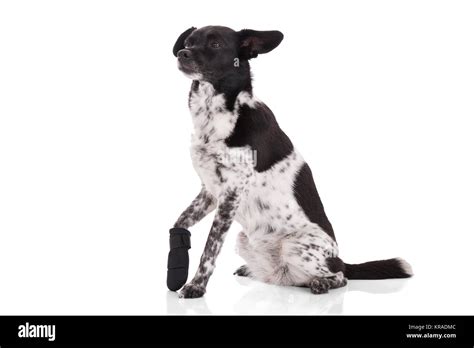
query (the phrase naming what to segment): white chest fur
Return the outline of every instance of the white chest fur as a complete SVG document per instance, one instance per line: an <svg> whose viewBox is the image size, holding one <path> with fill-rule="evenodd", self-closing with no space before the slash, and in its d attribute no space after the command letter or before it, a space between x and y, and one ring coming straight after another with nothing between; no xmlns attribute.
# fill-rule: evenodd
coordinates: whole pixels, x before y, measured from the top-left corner
<svg viewBox="0 0 474 348"><path fill-rule="evenodd" d="M237 113L228 111L225 105L225 99L223 94L216 94L212 85L206 82L200 82L197 90L191 92L189 104L195 131L194 136L198 140L204 143L212 142L222 140L229 136L234 129L237 118Z"/></svg>
<svg viewBox="0 0 474 348"><path fill-rule="evenodd" d="M189 102L194 128L194 133L192 137L191 155L194 167L207 189L214 195L218 197L222 190L233 185L248 185L253 170L252 153L248 147L239 148L229 148L224 141L233 132L238 116L238 108L244 103L253 105L254 101L247 92L241 92L235 102L234 111L229 111L226 107L224 95L216 93L212 85L201 81L197 90L192 91Z"/></svg>

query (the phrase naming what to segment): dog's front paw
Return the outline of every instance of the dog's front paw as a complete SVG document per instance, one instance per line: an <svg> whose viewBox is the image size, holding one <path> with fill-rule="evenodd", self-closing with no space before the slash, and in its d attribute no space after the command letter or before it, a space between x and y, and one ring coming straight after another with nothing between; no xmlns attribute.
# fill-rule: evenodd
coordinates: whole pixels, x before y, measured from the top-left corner
<svg viewBox="0 0 474 348"><path fill-rule="evenodd" d="M197 298L202 297L205 293L206 289L204 287L191 283L187 283L189 284L184 285L180 292L179 298Z"/></svg>

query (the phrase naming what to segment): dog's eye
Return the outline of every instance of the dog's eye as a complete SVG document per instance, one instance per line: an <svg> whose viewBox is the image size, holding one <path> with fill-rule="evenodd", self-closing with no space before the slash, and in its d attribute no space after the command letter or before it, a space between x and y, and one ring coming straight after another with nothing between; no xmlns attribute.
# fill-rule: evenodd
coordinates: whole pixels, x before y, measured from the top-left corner
<svg viewBox="0 0 474 348"><path fill-rule="evenodd" d="M184 43L184 48L190 48L191 46L189 42L187 41L185 42Z"/></svg>
<svg viewBox="0 0 474 348"><path fill-rule="evenodd" d="M211 42L210 46L213 48L220 48L220 43L215 41L214 41L212 42Z"/></svg>

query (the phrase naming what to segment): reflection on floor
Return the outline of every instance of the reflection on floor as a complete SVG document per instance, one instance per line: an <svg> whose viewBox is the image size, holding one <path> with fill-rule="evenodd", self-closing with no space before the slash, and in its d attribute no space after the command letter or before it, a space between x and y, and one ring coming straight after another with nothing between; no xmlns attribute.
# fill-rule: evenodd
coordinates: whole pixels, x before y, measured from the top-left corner
<svg viewBox="0 0 474 348"><path fill-rule="evenodd" d="M273 286L241 277L236 277L238 283L243 286L248 287L248 291L234 303L232 313L245 315L252 314L297 315L343 314L344 295L348 292L357 291L375 294L386 294L398 292L404 287L409 279L371 280L350 280L347 287L331 290L328 294L320 295L312 295L307 288ZM179 299L177 293L167 292L167 314L183 314L200 315L219 314L211 311L206 301L207 296L197 299Z"/></svg>

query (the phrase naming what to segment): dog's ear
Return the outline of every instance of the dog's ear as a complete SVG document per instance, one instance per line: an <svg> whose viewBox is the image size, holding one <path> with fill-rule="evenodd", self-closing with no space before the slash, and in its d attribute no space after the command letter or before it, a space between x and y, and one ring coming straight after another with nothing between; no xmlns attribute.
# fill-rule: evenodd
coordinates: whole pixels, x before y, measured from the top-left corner
<svg viewBox="0 0 474 348"><path fill-rule="evenodd" d="M277 47L283 39L283 34L279 31L258 31L245 29L238 32L240 41L240 54L241 58L248 59L254 58L258 56L258 54L267 53L271 51Z"/></svg>
<svg viewBox="0 0 474 348"><path fill-rule="evenodd" d="M173 53L176 58L179 50L184 49L184 42L189 35L196 29L195 27L191 27L182 33L178 38L176 42L173 47Z"/></svg>

